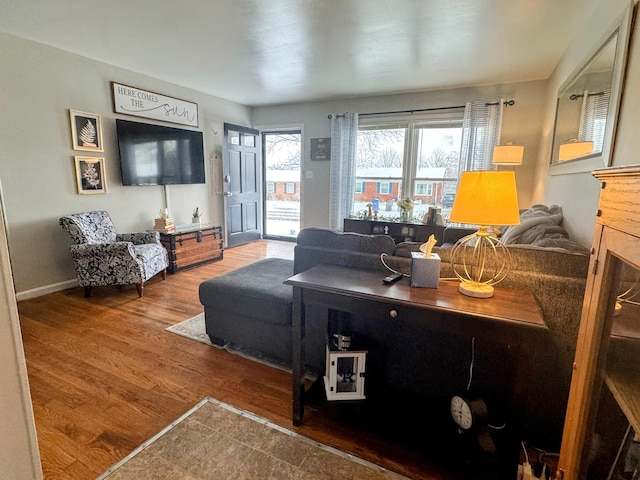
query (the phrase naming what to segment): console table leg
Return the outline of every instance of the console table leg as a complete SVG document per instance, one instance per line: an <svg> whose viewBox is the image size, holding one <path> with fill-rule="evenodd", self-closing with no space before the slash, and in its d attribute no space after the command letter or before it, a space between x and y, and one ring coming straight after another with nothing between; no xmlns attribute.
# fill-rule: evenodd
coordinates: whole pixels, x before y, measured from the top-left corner
<svg viewBox="0 0 640 480"><path fill-rule="evenodd" d="M304 306L302 296L302 289L298 287L293 287L292 326L293 343L292 362L292 392L293 410L292 419L294 426L301 426L304 411L304 376L305 354L305 319Z"/></svg>

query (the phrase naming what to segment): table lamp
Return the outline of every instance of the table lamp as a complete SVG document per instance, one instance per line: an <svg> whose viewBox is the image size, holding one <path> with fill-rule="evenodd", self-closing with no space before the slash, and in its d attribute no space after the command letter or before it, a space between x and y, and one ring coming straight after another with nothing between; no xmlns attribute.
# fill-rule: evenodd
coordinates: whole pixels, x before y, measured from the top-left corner
<svg viewBox="0 0 640 480"><path fill-rule="evenodd" d="M523 160L524 152L524 146L514 145L513 142L509 142L505 145L499 145L494 147L492 161L493 165L521 165Z"/></svg>
<svg viewBox="0 0 640 480"><path fill-rule="evenodd" d="M559 146L559 161L566 161L592 154L594 149L594 141L579 141L576 139L572 139Z"/></svg>
<svg viewBox="0 0 640 480"><path fill-rule="evenodd" d="M454 273L461 282L458 290L465 295L478 298L490 298L494 293L493 286L505 278L511 267L511 256L506 246L494 236L488 227L520 224L515 177L514 171L471 171L462 173L450 216L450 222L478 225L479 229L474 233L459 240L454 246L451 253L451 262Z"/></svg>

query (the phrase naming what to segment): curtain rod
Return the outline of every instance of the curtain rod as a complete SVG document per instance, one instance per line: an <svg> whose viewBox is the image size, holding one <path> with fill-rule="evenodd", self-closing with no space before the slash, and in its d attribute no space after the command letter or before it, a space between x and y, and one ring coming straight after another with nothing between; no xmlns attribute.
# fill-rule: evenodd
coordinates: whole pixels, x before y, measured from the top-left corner
<svg viewBox="0 0 640 480"><path fill-rule="evenodd" d="M465 105L458 105L460 106L438 107L427 108L421 109L405 110L378 112L363 113L359 114L360 117L364 116L383 115L393 114L408 113L412 114L417 112L436 111L443 110L458 109L465 108ZM503 102L505 106L513 106L516 102L513 100L508 100ZM499 102L488 102L484 105L495 105L499 104ZM338 114L337 117L343 117L343 114ZM332 119L331 113L327 118Z"/></svg>

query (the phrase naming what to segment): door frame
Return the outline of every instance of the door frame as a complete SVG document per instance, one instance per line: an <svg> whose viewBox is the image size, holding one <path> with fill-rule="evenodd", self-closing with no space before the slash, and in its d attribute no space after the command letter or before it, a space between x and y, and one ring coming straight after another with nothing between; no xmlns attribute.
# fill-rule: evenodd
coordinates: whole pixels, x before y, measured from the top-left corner
<svg viewBox="0 0 640 480"><path fill-rule="evenodd" d="M304 148L305 138L303 125L285 125L287 126L269 127L260 128L261 151L262 155L263 179L262 186L263 190L262 201L263 214L262 225L263 238L268 239L292 242L297 242L297 237L266 234L266 197L267 192L266 183L266 158L264 134L295 133L300 134L300 213L299 215L300 229L302 229L303 205L304 194L303 181Z"/></svg>

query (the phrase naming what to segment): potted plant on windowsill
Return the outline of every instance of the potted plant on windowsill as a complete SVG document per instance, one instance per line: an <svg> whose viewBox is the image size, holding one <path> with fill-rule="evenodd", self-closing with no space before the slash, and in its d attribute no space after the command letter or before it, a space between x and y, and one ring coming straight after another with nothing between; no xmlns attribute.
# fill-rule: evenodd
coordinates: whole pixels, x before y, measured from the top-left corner
<svg viewBox="0 0 640 480"><path fill-rule="evenodd" d="M193 212L192 217L192 223L194 224L201 225L201 223L202 213L200 212L198 207L196 207Z"/></svg>

